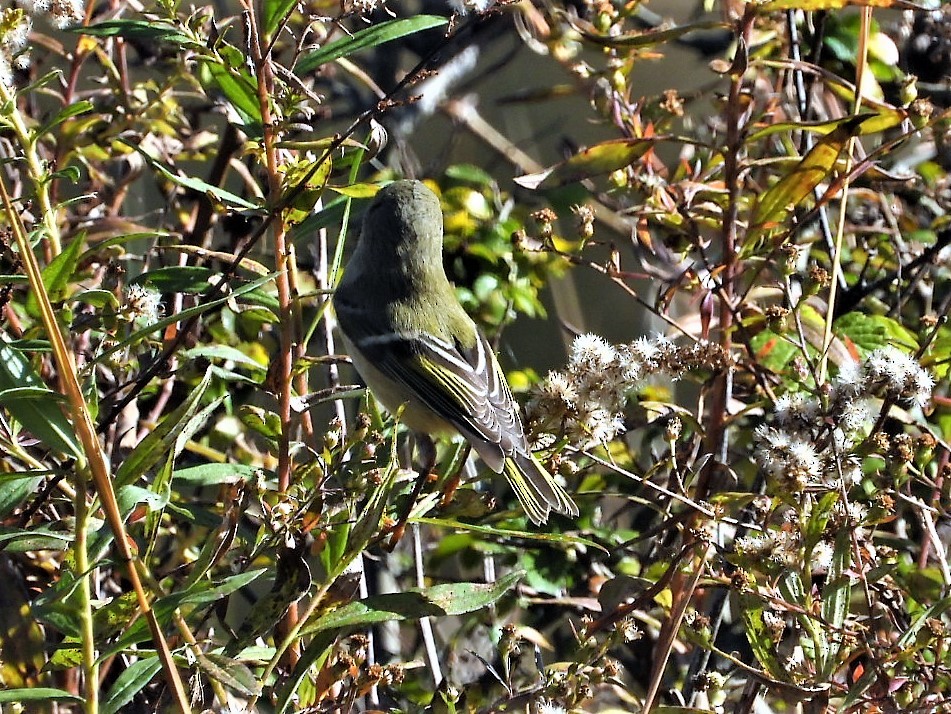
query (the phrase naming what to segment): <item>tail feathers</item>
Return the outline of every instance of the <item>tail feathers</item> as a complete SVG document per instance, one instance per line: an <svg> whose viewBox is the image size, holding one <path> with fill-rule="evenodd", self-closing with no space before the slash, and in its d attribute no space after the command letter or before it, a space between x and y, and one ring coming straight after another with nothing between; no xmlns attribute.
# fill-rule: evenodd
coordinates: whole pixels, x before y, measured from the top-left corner
<svg viewBox="0 0 951 714"><path fill-rule="evenodd" d="M503 472L516 494L530 520L538 526L547 522L549 513L553 510L564 515L578 516L578 508L566 491L560 486L535 457L530 454L516 452L505 460Z"/></svg>

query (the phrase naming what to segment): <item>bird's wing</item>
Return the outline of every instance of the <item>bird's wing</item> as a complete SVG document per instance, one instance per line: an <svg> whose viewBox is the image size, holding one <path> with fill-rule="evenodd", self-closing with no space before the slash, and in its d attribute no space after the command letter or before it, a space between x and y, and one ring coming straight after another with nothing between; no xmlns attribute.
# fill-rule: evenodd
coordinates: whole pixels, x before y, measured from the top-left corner
<svg viewBox="0 0 951 714"><path fill-rule="evenodd" d="M357 340L357 345L373 365L385 375L407 387L423 404L455 428L467 438L485 462L498 473L502 472L506 458L516 451L526 451L527 447L513 398L490 345L480 333L471 349L429 334L399 335L391 333Z"/></svg>

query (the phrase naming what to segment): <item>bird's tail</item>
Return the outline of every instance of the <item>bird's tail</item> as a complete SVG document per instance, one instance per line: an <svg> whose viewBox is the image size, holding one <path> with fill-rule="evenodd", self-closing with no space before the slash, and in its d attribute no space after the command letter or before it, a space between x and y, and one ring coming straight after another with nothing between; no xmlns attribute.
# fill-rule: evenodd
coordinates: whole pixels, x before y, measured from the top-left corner
<svg viewBox="0 0 951 714"><path fill-rule="evenodd" d="M530 520L537 525L546 523L551 510L565 515L578 516L578 509L573 500L533 455L517 452L504 460L503 473L511 485Z"/></svg>

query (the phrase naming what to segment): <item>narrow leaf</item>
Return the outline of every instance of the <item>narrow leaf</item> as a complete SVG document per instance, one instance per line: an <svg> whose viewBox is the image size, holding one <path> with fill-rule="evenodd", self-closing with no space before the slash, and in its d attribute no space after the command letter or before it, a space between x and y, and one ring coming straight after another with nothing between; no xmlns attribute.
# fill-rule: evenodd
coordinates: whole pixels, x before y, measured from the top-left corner
<svg viewBox="0 0 951 714"><path fill-rule="evenodd" d="M51 301L57 301L62 297L76 268L84 243L82 233L71 240L64 250L51 261L42 271L43 284Z"/></svg>
<svg viewBox="0 0 951 714"><path fill-rule="evenodd" d="M115 473L114 480L117 492L121 487L130 485L161 459L169 453L178 436L186 427L195 413L202 397L210 382L210 372L206 372L202 380L189 394L185 401L164 419L135 448L129 456L122 461Z"/></svg>
<svg viewBox="0 0 951 714"><path fill-rule="evenodd" d="M273 34L277 29L280 23L286 16L290 14L299 0L263 0L264 30L265 36L270 39Z"/></svg>
<svg viewBox="0 0 951 714"><path fill-rule="evenodd" d="M237 464L206 464L177 470L173 474L174 481L191 483L197 485L232 484L242 480L254 480L260 469L252 466Z"/></svg>
<svg viewBox="0 0 951 714"><path fill-rule="evenodd" d="M120 136L119 140L143 156L147 162L157 171L173 183L207 195L224 204L230 204L234 207L245 209L258 209L257 205L226 190L193 177L177 175L167 168L160 162L151 156L138 145Z"/></svg>
<svg viewBox="0 0 951 714"><path fill-rule="evenodd" d="M106 698L102 705L102 714L116 714L127 704L148 684L162 668L161 660L156 656L139 659L127 668L117 677Z"/></svg>
<svg viewBox="0 0 951 714"><path fill-rule="evenodd" d="M77 457L81 456L82 450L71 424L59 407L56 399L48 398L54 393L47 388L41 377L34 371L28 359L18 350L6 342L0 341L0 393L6 393L5 407L14 418L47 446L55 451Z"/></svg>
<svg viewBox="0 0 951 714"><path fill-rule="evenodd" d="M513 180L518 184L533 191L541 187L550 188L571 183L624 168L643 155L659 141L669 137L654 137L648 138L610 140L593 146L578 153L567 160L538 173L520 176Z"/></svg>
<svg viewBox="0 0 951 714"><path fill-rule="evenodd" d="M195 46L195 41L190 37L171 25L160 22L121 19L106 21L88 26L78 26L70 28L70 31L81 34L103 37L113 37L117 36L132 39L145 40L153 42L160 41L176 44Z"/></svg>
<svg viewBox="0 0 951 714"><path fill-rule="evenodd" d="M359 31L348 37L341 39L306 55L298 62L296 69L297 75L307 75L322 65L342 57L348 56L358 51L381 45L399 38L425 30L446 25L449 20L445 17L429 15L421 15L414 17L387 21Z"/></svg>
<svg viewBox="0 0 951 714"><path fill-rule="evenodd" d="M789 213L811 194L817 185L831 174L836 163L849 141L865 118L861 117L854 117L816 143L791 172L786 175L761 195L752 212L748 236L752 241L763 234L770 226L781 223Z"/></svg>
<svg viewBox="0 0 951 714"><path fill-rule="evenodd" d="M197 665L207 674L231 689L245 696L255 696L261 693L261 684L254 676L248 667L232 658L212 653L198 655Z"/></svg>
<svg viewBox="0 0 951 714"><path fill-rule="evenodd" d="M345 605L319 618L305 629L302 634L311 634L327 630L336 630L352 627L361 627L388 621L417 620L423 617L434 616L460 615L478 610L493 604L515 585L524 575L520 570L505 576L493 584L461 583L442 585L371 597Z"/></svg>
<svg viewBox="0 0 951 714"><path fill-rule="evenodd" d="M262 125L261 110L254 81L242 66L234 67L228 67L225 63L216 61L206 61L204 65L212 79L241 118L243 127L252 129L255 136L260 132Z"/></svg>
<svg viewBox="0 0 951 714"><path fill-rule="evenodd" d="M76 695L70 693L64 690L52 688L21 688L19 689L9 689L0 691L0 703L15 703L41 701L47 700L72 701L79 703L84 703L84 699Z"/></svg>
<svg viewBox="0 0 951 714"><path fill-rule="evenodd" d="M198 266L168 266L143 273L135 277L129 284L139 284L151 287L163 293L184 293L199 294L207 290L210 284L210 278L216 274L212 269Z"/></svg>
<svg viewBox="0 0 951 714"><path fill-rule="evenodd" d="M89 100L82 100L73 103L65 107L52 118L39 128L33 132L34 140L43 136L59 125L71 118L93 110L94 106Z"/></svg>

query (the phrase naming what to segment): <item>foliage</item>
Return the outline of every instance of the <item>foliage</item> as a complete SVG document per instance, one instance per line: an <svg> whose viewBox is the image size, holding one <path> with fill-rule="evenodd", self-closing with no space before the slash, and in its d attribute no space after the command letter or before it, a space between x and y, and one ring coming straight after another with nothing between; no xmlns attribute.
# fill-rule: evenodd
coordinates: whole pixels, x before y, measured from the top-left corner
<svg viewBox="0 0 951 714"><path fill-rule="evenodd" d="M170 0L123 11L65 0L9 6L0 13L2 335L0 364L0 703L12 711L381 711L478 712L776 711L939 711L951 688L947 659L951 573L942 537L948 518L949 208L947 97L951 67L945 8L899 17L878 10L898 3L804 0L728 3L692 23L660 23L641 2L450 4L425 13L372 0L188 7ZM382 413L344 365L329 304L365 204L385 181L413 172L413 149L426 150L437 112L489 147L478 163L447 152L421 173L443 202L446 267L463 305L497 344L541 457L575 497L582 513L533 528L515 499L449 440L439 443L437 475L416 491L397 417ZM572 147L583 124L595 122L603 138L540 164L482 113L468 93L485 92L496 69L473 59L490 44L516 41L531 65L560 71L566 84L525 87L514 100L548 106L567 94L583 99L588 113L559 130ZM674 48L704 53L708 84L696 93L641 94L636 74ZM536 339L555 368L542 380L515 347L530 317L567 328L564 359L554 330ZM594 315L606 316L615 334L637 332L616 345L588 329ZM628 320L638 310L664 329L656 335ZM576 307L568 297L572 280L592 281Z"/></svg>

